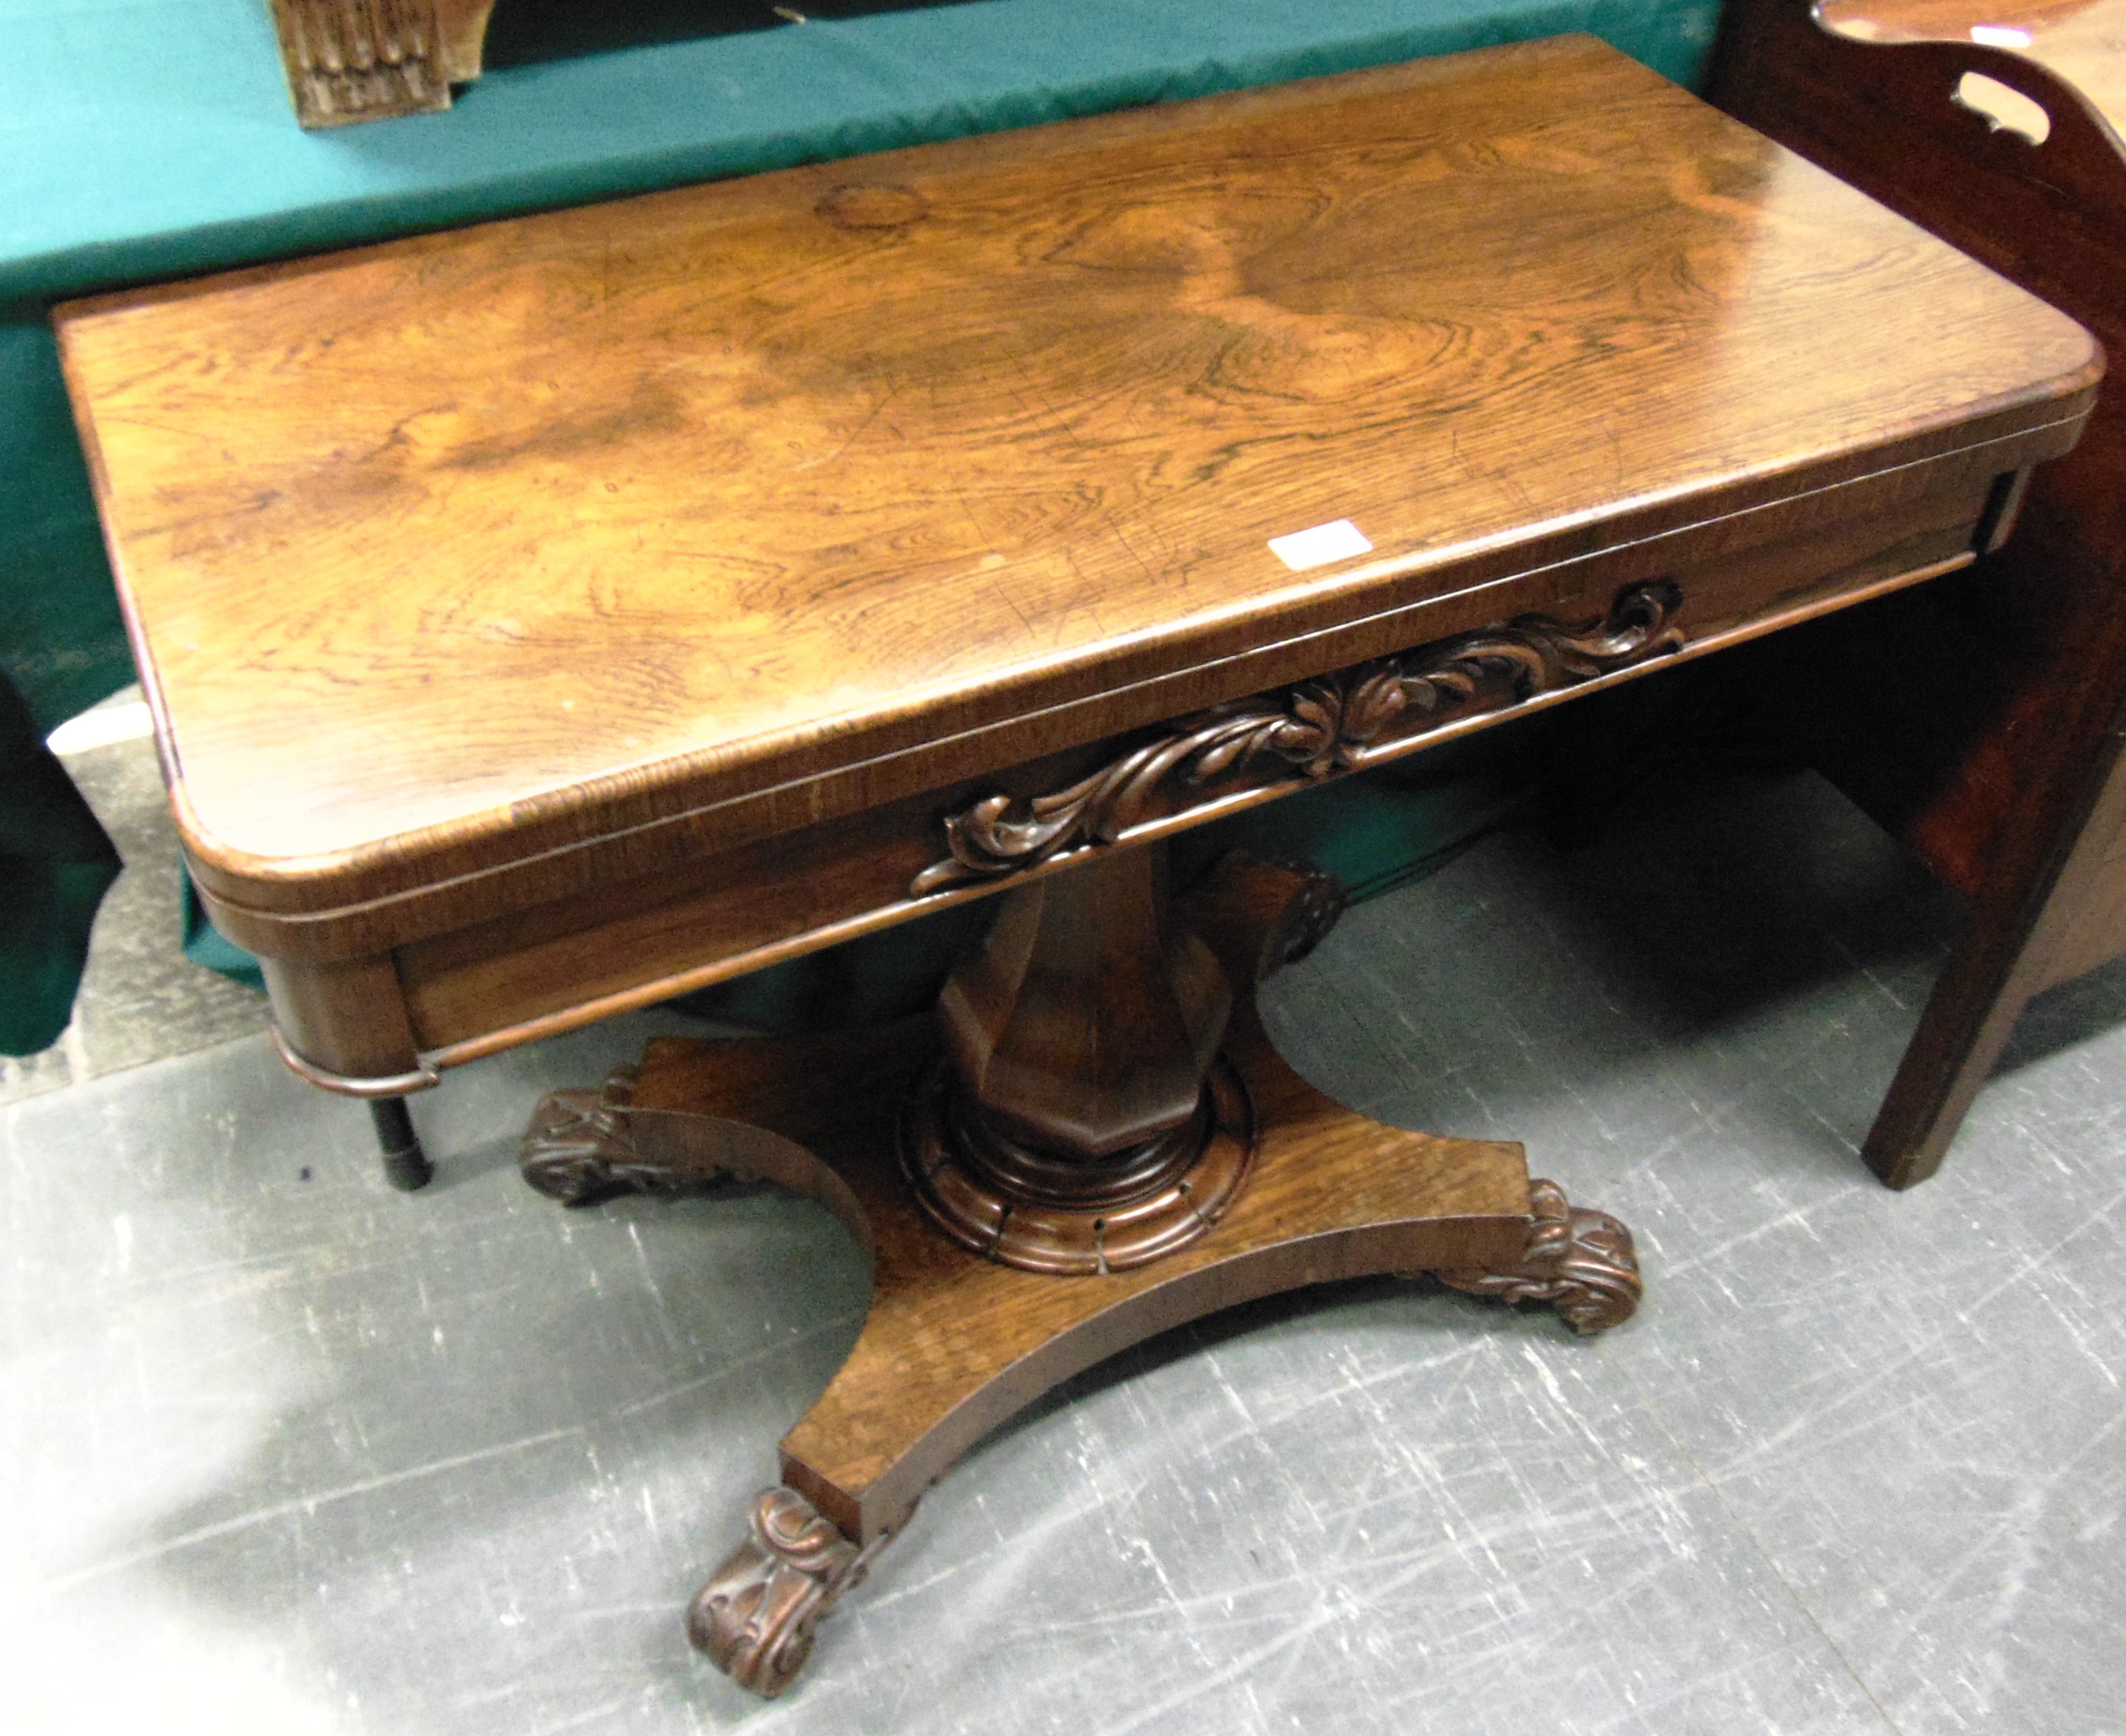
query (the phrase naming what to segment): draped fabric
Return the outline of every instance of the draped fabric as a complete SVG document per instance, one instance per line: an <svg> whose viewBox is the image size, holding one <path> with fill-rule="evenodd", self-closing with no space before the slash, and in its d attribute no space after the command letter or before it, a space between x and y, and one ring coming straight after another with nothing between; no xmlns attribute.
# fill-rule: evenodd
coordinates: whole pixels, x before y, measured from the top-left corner
<svg viewBox="0 0 2126 1736"><path fill-rule="evenodd" d="M97 908L120 868L116 851L59 762L45 748L30 711L10 682L0 677L0 960L4 960L4 993L0 993L0 1052L25 1055L52 1045L67 1024Z"/></svg>

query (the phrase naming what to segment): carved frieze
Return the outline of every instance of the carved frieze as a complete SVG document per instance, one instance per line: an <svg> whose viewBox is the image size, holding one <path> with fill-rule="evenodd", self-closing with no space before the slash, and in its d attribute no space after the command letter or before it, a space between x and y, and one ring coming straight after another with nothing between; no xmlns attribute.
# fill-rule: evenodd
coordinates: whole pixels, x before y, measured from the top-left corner
<svg viewBox="0 0 2126 1736"><path fill-rule="evenodd" d="M1186 790L1252 775L1255 786L1320 779L1362 765L1368 748L1427 733L1476 710L1504 707L1672 653L1687 643L1675 620L1683 598L1673 581L1656 581L1623 590L1604 620L1575 626L1535 614L1212 710L1163 733L1064 790L1028 800L999 792L945 818L948 855L914 879L911 896L1026 870L1075 847L1113 842L1152 814L1155 798L1170 785Z"/></svg>

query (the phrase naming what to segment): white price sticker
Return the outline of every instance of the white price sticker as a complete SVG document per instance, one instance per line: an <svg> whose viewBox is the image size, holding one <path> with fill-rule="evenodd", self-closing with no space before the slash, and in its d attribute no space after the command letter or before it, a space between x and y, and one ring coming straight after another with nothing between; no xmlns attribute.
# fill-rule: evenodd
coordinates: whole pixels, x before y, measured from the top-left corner
<svg viewBox="0 0 2126 1736"><path fill-rule="evenodd" d="M1372 551L1373 545L1349 519L1326 523L1269 540L1269 547L1291 569L1297 572Z"/></svg>

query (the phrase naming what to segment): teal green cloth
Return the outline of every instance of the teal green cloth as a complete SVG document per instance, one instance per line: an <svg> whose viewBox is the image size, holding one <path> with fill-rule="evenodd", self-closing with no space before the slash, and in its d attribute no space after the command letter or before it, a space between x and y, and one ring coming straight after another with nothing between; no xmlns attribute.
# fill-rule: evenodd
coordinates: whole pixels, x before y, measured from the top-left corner
<svg viewBox="0 0 2126 1736"><path fill-rule="evenodd" d="M1695 82L1713 36L1718 0L970 0L542 62L525 54L463 92L450 112L305 134L291 116L265 0L0 0L0 664L45 728L130 679L130 660L47 322L51 303L73 295L517 213L987 130L1573 31L1589 30L1680 82ZM0 785L0 815L17 798Z"/></svg>
<svg viewBox="0 0 2126 1736"><path fill-rule="evenodd" d="M0 960L5 960L6 992L0 994L0 1054L29 1054L56 1041L68 1021L96 909L120 868L117 852L56 759L47 751L27 708L4 677L0 677L0 785L7 798L0 806Z"/></svg>
<svg viewBox="0 0 2126 1736"><path fill-rule="evenodd" d="M260 991L265 988L262 971L257 958L223 936L212 924L190 876L181 866L182 951L187 960Z"/></svg>
<svg viewBox="0 0 2126 1736"><path fill-rule="evenodd" d="M92 705L134 678L133 665L105 555L86 465L74 432L51 331L41 314L29 320L0 321L0 672L12 678L44 731ZM0 812L10 800L11 787L0 784Z"/></svg>

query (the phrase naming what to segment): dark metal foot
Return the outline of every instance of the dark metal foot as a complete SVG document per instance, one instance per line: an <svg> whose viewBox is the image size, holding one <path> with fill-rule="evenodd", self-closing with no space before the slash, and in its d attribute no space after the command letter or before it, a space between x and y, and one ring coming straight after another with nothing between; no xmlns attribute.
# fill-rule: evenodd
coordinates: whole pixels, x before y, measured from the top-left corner
<svg viewBox="0 0 2126 1736"><path fill-rule="evenodd" d="M1577 1331L1586 1335L1622 1323L1635 1312L1643 1290L1630 1232L1608 1213L1571 1206L1562 1190L1553 1182L1538 1179L1530 1183L1533 1217L1529 1239L1519 1263L1495 1271L1475 1269L1441 1271L1434 1275L1451 1287L1476 1295L1548 1304Z"/></svg>
<svg viewBox="0 0 2126 1736"><path fill-rule="evenodd" d="M740 1686L772 1699L793 1682L812 1651L817 1625L844 1593L862 1581L872 1556L891 1534L885 1532L861 1550L797 1492L779 1485L755 1496L749 1515L750 1537L722 1564L694 1600L687 1616L688 1639Z"/></svg>
<svg viewBox="0 0 2126 1736"><path fill-rule="evenodd" d="M426 1186L435 1173L418 1136L404 1100L398 1097L372 1098L369 1105L382 1154L385 1174L390 1185L401 1191L416 1191Z"/></svg>

